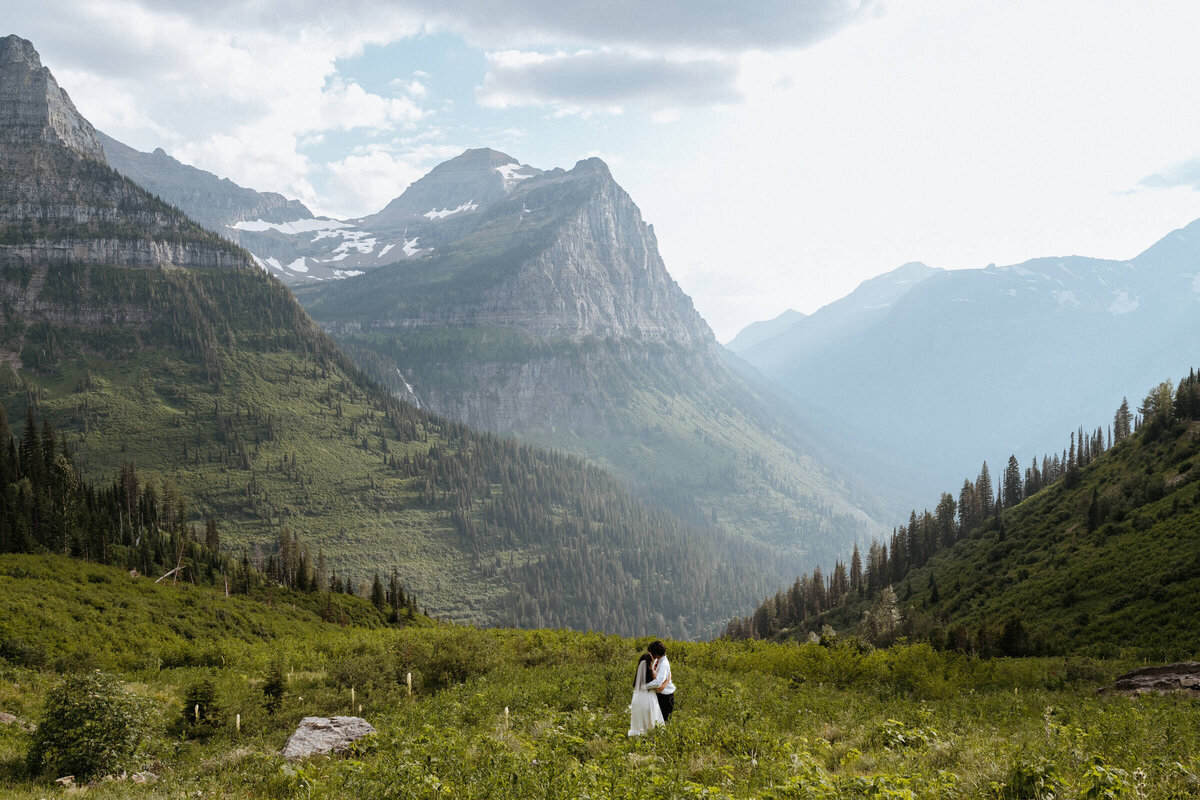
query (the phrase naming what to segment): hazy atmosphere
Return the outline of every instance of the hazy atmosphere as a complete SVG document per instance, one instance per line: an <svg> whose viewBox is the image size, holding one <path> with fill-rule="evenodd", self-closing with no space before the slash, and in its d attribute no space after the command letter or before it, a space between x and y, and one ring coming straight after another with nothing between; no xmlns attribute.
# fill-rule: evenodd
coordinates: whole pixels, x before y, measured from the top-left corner
<svg viewBox="0 0 1200 800"><path fill-rule="evenodd" d="M1193 34L1200 26L1200 6L1183 0L1112 1L825 0L757 3L752 12L722 2L607 3L584 15L567 4L522 0L497 7L455 2L348 3L335 14L315 3L50 2L14 5L6 15L9 28L34 42L80 109L99 129L141 150L162 147L177 158L250 187L298 198L319 213L353 217L375 212L433 165L469 147L493 147L543 170L600 154L654 225L668 267L724 342L746 324L791 308L810 313L872 276L913 260L948 269L1015 263L1034 256L1079 254L1126 259L1200 212L1200 98L1182 89L1200 70Z"/></svg>
<svg viewBox="0 0 1200 800"><path fill-rule="evenodd" d="M343 800L349 798L832 800L1200 799L1200 98L1200 4L1159 0L819 0L604 2L50 0L7 8L0 33L0 798Z"/></svg>

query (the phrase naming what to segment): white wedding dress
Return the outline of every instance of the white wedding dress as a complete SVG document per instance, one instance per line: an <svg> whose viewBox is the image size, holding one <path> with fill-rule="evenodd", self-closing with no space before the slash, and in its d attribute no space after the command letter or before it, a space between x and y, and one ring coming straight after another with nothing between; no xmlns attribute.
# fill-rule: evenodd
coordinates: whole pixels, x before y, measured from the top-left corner
<svg viewBox="0 0 1200 800"><path fill-rule="evenodd" d="M628 736L639 736L658 726L665 724L657 699L655 692L645 690L645 685L648 681L646 661L640 661L638 667L633 695L630 706L631 722Z"/></svg>

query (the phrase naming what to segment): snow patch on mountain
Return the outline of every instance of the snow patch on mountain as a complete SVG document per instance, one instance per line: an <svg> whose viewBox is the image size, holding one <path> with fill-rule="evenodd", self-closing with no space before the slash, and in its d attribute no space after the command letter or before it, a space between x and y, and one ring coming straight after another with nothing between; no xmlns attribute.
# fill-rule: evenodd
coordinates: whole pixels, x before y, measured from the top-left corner
<svg viewBox="0 0 1200 800"><path fill-rule="evenodd" d="M229 227L239 230L258 232L272 230L291 235L316 231L326 231L341 228L351 227L349 224L338 220L313 218L281 223L274 223L259 219L251 221L241 220Z"/></svg>
<svg viewBox="0 0 1200 800"><path fill-rule="evenodd" d="M383 258L389 251L395 247L395 243L389 243L383 247L376 257Z"/></svg>
<svg viewBox="0 0 1200 800"><path fill-rule="evenodd" d="M522 165L515 163L510 163L495 168L502 178L504 183L504 188L506 192L511 190L516 184L533 176L528 174L519 174L519 170L523 169Z"/></svg>
<svg viewBox="0 0 1200 800"><path fill-rule="evenodd" d="M421 250L417 245L419 237L415 237L410 240L406 238L404 241L402 249L407 257L411 257Z"/></svg>
<svg viewBox="0 0 1200 800"><path fill-rule="evenodd" d="M306 265L304 257L301 257L294 260L294 261L287 265L287 269L299 273L307 273L309 270Z"/></svg>
<svg viewBox="0 0 1200 800"><path fill-rule="evenodd" d="M1055 290L1050 293L1058 304L1060 308L1064 308L1069 305L1074 306L1079 306L1080 304L1073 291L1069 290L1061 291Z"/></svg>
<svg viewBox="0 0 1200 800"><path fill-rule="evenodd" d="M444 209L433 209L423 214L424 217L431 220L438 219L442 219L461 212L474 210L478 208L478 204L471 200L452 209L448 208Z"/></svg>
<svg viewBox="0 0 1200 800"><path fill-rule="evenodd" d="M1108 308L1109 312L1115 315L1121 315L1136 310L1140 304L1136 298L1130 298L1126 291L1122 291L1117 294L1112 303Z"/></svg>

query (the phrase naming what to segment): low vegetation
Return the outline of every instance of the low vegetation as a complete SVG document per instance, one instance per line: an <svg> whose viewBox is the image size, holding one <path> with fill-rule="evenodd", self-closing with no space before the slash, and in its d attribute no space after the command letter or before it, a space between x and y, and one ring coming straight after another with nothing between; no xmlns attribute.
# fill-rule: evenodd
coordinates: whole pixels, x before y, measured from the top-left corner
<svg viewBox="0 0 1200 800"><path fill-rule="evenodd" d="M742 642L668 643L680 692L671 725L639 740L626 738L632 667L646 640L559 631L489 631L442 625L371 629L330 624L278 597L272 607L257 603L255 627L217 612L256 601L140 579L159 605L125 625L92 632L80 626L73 644L52 639L43 655L59 672L8 659L0 660L0 709L17 720L0 726L0 795L23 800L50 796L67 763L30 770L33 752L66 751L81 738L128 732L123 714L99 713L90 734L55 722L64 696L96 683L108 698L142 710L133 747L95 767L87 797L410 798L706 797L717 798L1194 797L1200 788L1200 709L1191 698L1095 694L1130 663L1074 658L984 659L913 644L878 651L856 640L829 638L822 644ZM77 570L115 582L132 580L119 570L52 557L4 556L0 595L7 621L16 596L36 591L51 596L58 621L85 614L89 603L70 578ZM277 753L302 716L361 713L379 731L344 756L286 764ZM55 566L65 577L57 586L11 575L24 564ZM93 656L77 666L64 656L83 645ZM172 624L194 631L186 643L173 639ZM141 662L128 658L135 641L148 654ZM161 658L182 647L194 657ZM154 645L156 629L168 642Z"/></svg>

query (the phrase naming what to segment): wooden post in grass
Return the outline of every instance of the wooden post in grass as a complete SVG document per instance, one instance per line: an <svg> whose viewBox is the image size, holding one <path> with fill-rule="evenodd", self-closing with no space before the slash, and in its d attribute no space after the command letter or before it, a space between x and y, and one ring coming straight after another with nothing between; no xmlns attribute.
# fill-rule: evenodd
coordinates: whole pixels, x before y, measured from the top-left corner
<svg viewBox="0 0 1200 800"><path fill-rule="evenodd" d="M356 694L355 687L352 686L350 692L351 696L352 706L354 705L356 698Z"/></svg>
<svg viewBox="0 0 1200 800"><path fill-rule="evenodd" d="M235 717L235 724L237 733L240 737L241 720L240 722L240 712Z"/></svg>
<svg viewBox="0 0 1200 800"><path fill-rule="evenodd" d="M412 673L408 671L406 678L407 690L408 696L412 697L411 696L412 692Z"/></svg>
<svg viewBox="0 0 1200 800"><path fill-rule="evenodd" d="M196 724L199 724L200 720L200 707L197 703L194 707L194 712Z"/></svg>
<svg viewBox="0 0 1200 800"><path fill-rule="evenodd" d="M505 706L504 710L505 730L507 732L510 726L510 716L509 707Z"/></svg>

